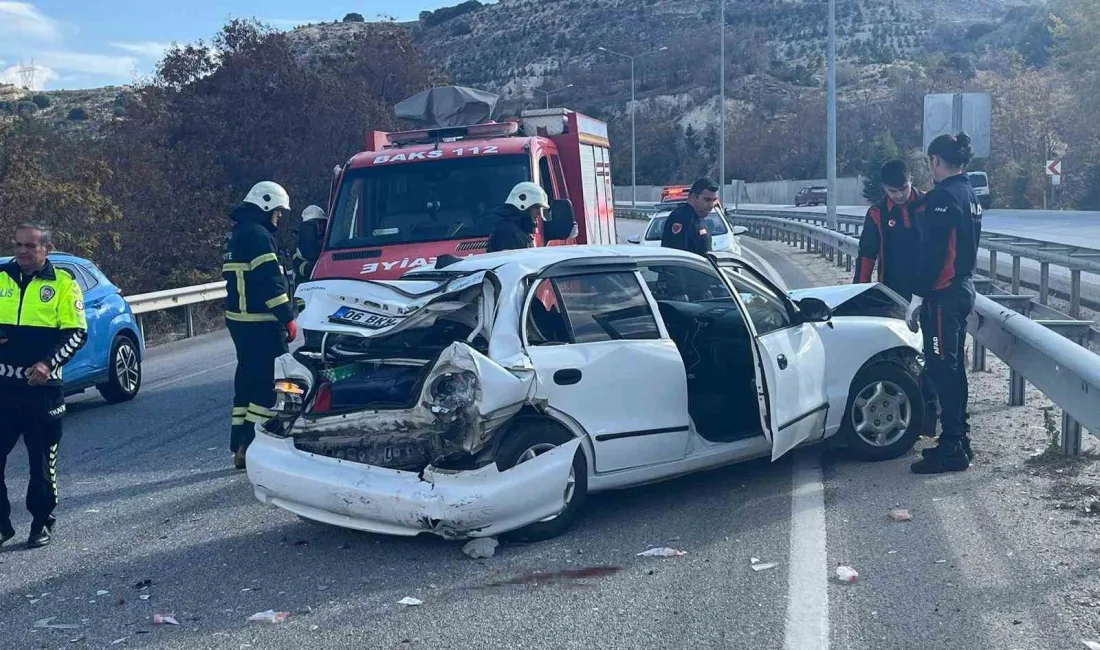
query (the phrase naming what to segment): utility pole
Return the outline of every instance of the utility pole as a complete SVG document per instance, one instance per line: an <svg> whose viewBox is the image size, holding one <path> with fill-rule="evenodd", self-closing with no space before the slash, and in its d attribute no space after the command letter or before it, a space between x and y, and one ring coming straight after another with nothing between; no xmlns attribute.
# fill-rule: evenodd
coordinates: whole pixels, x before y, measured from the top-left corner
<svg viewBox="0 0 1100 650"><path fill-rule="evenodd" d="M559 89L547 91L535 88L527 84L523 84L523 87L538 93L542 93L545 97L545 105L546 109L550 109L549 99L551 95L562 92L574 86L574 84L570 84Z"/></svg>
<svg viewBox="0 0 1100 650"><path fill-rule="evenodd" d="M719 0L720 20L720 82L719 105L719 177L720 195L723 209L726 207L725 192L726 181L725 166L726 161L725 152L726 137L725 120L725 37L726 31L725 0Z"/></svg>
<svg viewBox="0 0 1100 650"><path fill-rule="evenodd" d="M837 110L836 87L836 11L835 0L829 0L828 9L828 62L827 81L828 103L827 117L828 125L827 154L827 226L835 231L838 227L837 218L837 200L836 187L837 163L836 159L837 151Z"/></svg>
<svg viewBox="0 0 1100 650"><path fill-rule="evenodd" d="M632 56L613 51L604 47L600 46L598 50L609 54L630 60L631 80L631 105L630 109L631 115L632 183L632 210L637 211L637 204L636 147L636 140L635 115L636 101L635 66L634 62L636 58L650 54L666 51L668 47L662 47L654 51Z"/></svg>

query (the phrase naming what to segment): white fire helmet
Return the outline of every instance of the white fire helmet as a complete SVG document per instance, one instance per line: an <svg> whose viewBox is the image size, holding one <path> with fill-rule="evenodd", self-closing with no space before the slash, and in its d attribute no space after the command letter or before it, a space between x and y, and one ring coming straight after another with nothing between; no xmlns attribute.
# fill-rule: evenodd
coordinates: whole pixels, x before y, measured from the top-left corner
<svg viewBox="0 0 1100 650"><path fill-rule="evenodd" d="M276 209L290 210L290 202L289 195L283 187L273 181L265 181L255 184L243 201L255 205L265 212L270 212Z"/></svg>
<svg viewBox="0 0 1100 650"><path fill-rule="evenodd" d="M314 220L323 220L327 218L323 209L315 205L311 205L303 210L301 218L303 222Z"/></svg>
<svg viewBox="0 0 1100 650"><path fill-rule="evenodd" d="M521 182L513 188L506 202L520 210L525 212L530 208L537 205L546 209L550 208L548 197L546 193L538 184L531 182Z"/></svg>

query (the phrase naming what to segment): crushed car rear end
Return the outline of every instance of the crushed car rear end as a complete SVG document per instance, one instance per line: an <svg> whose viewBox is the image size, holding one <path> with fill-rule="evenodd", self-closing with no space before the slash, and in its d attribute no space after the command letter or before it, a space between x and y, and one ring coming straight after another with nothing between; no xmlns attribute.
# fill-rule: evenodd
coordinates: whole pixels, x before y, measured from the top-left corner
<svg viewBox="0 0 1100 650"><path fill-rule="evenodd" d="M375 281L327 280L304 284L296 294L307 304L299 319L303 327L321 333L321 345L282 356L276 361L276 417L260 427L247 455L248 476L260 501L307 518L349 528L396 535L436 534L449 538L489 536L511 531L560 513L578 440L503 471L494 462L494 450L509 421L531 400L536 376L520 357L509 369L487 357L501 285L490 271L472 273L421 273L416 280Z"/></svg>

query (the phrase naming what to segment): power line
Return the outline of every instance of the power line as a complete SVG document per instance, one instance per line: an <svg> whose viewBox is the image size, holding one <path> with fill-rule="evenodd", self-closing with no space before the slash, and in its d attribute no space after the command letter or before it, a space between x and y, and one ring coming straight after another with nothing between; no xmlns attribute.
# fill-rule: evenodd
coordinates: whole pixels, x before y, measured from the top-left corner
<svg viewBox="0 0 1100 650"><path fill-rule="evenodd" d="M34 63L32 58L29 65L20 60L19 71L19 75L22 83L22 87L27 90L33 90L37 68Z"/></svg>

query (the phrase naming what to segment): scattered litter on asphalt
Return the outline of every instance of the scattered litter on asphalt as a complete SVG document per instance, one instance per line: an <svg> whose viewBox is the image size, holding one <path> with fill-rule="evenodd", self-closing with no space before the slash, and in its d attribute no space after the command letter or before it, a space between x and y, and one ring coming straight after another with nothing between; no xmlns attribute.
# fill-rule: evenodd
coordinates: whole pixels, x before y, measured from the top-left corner
<svg viewBox="0 0 1100 650"><path fill-rule="evenodd" d="M82 628L81 624L51 623L57 617L48 617L39 620L34 623L34 628L41 629L55 629L59 630L78 629Z"/></svg>
<svg viewBox="0 0 1100 650"><path fill-rule="evenodd" d="M147 601L152 597L148 594L143 594L139 596L139 599L143 601Z"/></svg>
<svg viewBox="0 0 1100 650"><path fill-rule="evenodd" d="M657 547L635 554L640 557L678 557L686 555L686 551L665 547Z"/></svg>
<svg viewBox="0 0 1100 650"><path fill-rule="evenodd" d="M893 551L888 551L887 555L888 554L891 555L896 554L899 552L895 550L891 550Z"/></svg>
<svg viewBox="0 0 1100 650"><path fill-rule="evenodd" d="M318 625L311 625L309 629L311 632L320 630Z"/></svg>
<svg viewBox="0 0 1100 650"><path fill-rule="evenodd" d="M96 592L96 596L102 596L109 595L110 592L107 590L99 590Z"/></svg>
<svg viewBox="0 0 1100 650"><path fill-rule="evenodd" d="M464 554L474 559L490 558L494 556L499 543L496 538L490 537L478 538L472 540L463 546L462 550Z"/></svg>
<svg viewBox="0 0 1100 650"><path fill-rule="evenodd" d="M753 563L751 566L752 570L756 572L772 569L780 565L776 562L770 562L766 563Z"/></svg>
<svg viewBox="0 0 1100 650"><path fill-rule="evenodd" d="M133 589L144 589L149 587L153 585L153 581L149 579L145 579L133 585Z"/></svg>
<svg viewBox="0 0 1100 650"><path fill-rule="evenodd" d="M406 597L397 602L399 605L408 606L418 606L424 602L415 598L410 597Z"/></svg>
<svg viewBox="0 0 1100 650"><path fill-rule="evenodd" d="M935 564L946 564L947 562L947 560L939 560L935 561Z"/></svg>
<svg viewBox="0 0 1100 650"><path fill-rule="evenodd" d="M835 571L835 574L838 580L843 583L852 584L856 583L858 579L858 572L851 567L842 565L837 567Z"/></svg>
<svg viewBox="0 0 1100 650"><path fill-rule="evenodd" d="M248 618L248 622L258 622L275 624L285 622L290 615L289 612L277 612L273 610L269 610L254 614Z"/></svg>
<svg viewBox="0 0 1100 650"><path fill-rule="evenodd" d="M676 542L681 541L681 537L679 536L675 536L665 541L672 542ZM727 540L728 542L728 537Z"/></svg>
<svg viewBox="0 0 1100 650"><path fill-rule="evenodd" d="M98 509L89 509L84 511L85 513L90 514L96 514L102 512Z"/></svg>
<svg viewBox="0 0 1100 650"><path fill-rule="evenodd" d="M38 603L42 599L38 599L37 598L29 600L29 604L33 604L31 605Z"/></svg>
<svg viewBox="0 0 1100 650"><path fill-rule="evenodd" d="M912 521L913 518L908 509L897 508L890 511L889 515L892 520L896 522L905 522Z"/></svg>
<svg viewBox="0 0 1100 650"><path fill-rule="evenodd" d="M1091 650L1100 650L1100 642L1096 641L1086 640L1082 640L1082 643Z"/></svg>
<svg viewBox="0 0 1100 650"><path fill-rule="evenodd" d="M172 615L154 614L152 621L154 625L171 625L178 626L179 624L176 618Z"/></svg>
<svg viewBox="0 0 1100 650"><path fill-rule="evenodd" d="M124 637L115 640L111 642L111 645L117 645L122 643L125 642L128 637Z"/></svg>
<svg viewBox="0 0 1100 650"><path fill-rule="evenodd" d="M85 639L85 637L82 636L69 639L69 643L77 643Z"/></svg>

